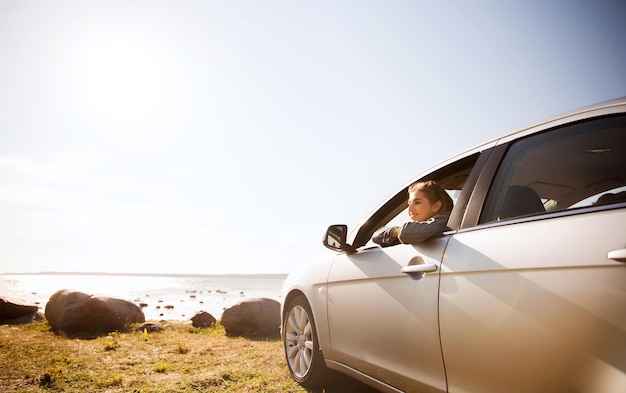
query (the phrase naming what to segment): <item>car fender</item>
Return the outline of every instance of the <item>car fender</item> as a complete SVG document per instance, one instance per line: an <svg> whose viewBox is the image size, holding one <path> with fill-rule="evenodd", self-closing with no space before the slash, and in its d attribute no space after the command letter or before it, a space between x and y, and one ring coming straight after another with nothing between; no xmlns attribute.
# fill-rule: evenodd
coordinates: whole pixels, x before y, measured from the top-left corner
<svg viewBox="0 0 626 393"><path fill-rule="evenodd" d="M330 342L327 313L327 283L329 271L337 253L329 250L314 258L312 262L298 267L289 274L284 281L281 290L283 300L281 303L281 332L283 332L283 326L286 305L290 302L292 298L301 294L305 296L311 308L316 326L319 344L325 358L331 355Z"/></svg>

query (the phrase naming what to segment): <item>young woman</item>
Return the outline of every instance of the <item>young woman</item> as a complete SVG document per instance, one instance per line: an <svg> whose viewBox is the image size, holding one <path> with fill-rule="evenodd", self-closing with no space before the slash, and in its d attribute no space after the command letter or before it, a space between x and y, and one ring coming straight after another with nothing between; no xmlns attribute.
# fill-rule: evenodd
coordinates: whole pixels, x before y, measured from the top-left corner
<svg viewBox="0 0 626 393"><path fill-rule="evenodd" d="M404 224L400 227L385 227L381 228L374 233L372 240L383 247L390 246L402 243L407 244L417 244L451 229L447 225L448 218L453 206L453 201L446 191L434 181L427 181L425 182L418 182L411 185L408 190L409 197L408 202L408 213L411 221Z"/></svg>

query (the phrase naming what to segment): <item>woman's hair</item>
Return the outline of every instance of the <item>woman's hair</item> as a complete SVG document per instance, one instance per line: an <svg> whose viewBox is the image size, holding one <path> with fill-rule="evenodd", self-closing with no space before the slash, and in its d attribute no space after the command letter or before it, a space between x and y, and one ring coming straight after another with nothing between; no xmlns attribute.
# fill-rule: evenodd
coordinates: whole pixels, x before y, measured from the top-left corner
<svg viewBox="0 0 626 393"><path fill-rule="evenodd" d="M438 184L434 181L430 181L418 182L414 183L409 187L408 191L409 193L417 191L424 193L424 194L431 204L441 201L442 205L437 214L445 213L451 211L453 207L453 200L445 190Z"/></svg>

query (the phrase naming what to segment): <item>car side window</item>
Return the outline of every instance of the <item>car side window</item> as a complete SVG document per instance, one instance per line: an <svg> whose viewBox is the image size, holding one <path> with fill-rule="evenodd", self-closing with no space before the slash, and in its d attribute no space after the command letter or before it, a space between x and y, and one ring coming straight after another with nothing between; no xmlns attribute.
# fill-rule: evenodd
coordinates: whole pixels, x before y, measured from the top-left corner
<svg viewBox="0 0 626 393"><path fill-rule="evenodd" d="M485 223L510 219L601 204L617 203L626 201L625 189L626 185L626 144L623 140L626 136L626 116L615 116L595 119L551 130L516 141L511 145L502 162L490 189L478 223Z"/></svg>
<svg viewBox="0 0 626 393"><path fill-rule="evenodd" d="M459 160L428 175L415 180L418 181L435 180L443 187L450 196L455 207L475 165L479 158L480 153L476 153ZM400 191L389 203L379 210L380 215L374 215L369 229L366 247L377 246L371 239L373 231L383 226L391 227L394 226L400 226L410 220L408 213L408 199L407 188Z"/></svg>

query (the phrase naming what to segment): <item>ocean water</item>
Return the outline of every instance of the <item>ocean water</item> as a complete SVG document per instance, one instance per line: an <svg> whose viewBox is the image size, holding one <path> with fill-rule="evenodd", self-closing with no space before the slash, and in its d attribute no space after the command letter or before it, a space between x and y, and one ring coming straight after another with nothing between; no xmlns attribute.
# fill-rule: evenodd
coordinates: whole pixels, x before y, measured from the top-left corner
<svg viewBox="0 0 626 393"><path fill-rule="evenodd" d="M37 304L43 313L50 296L59 289L70 289L97 296L107 296L129 300L141 306L147 320L172 320L183 321L188 320L199 311L207 311L219 320L223 310L245 299L263 297L281 301L280 288L286 275L155 275L65 274L31 274L9 275L0 275L0 296L20 299L32 304Z"/></svg>

